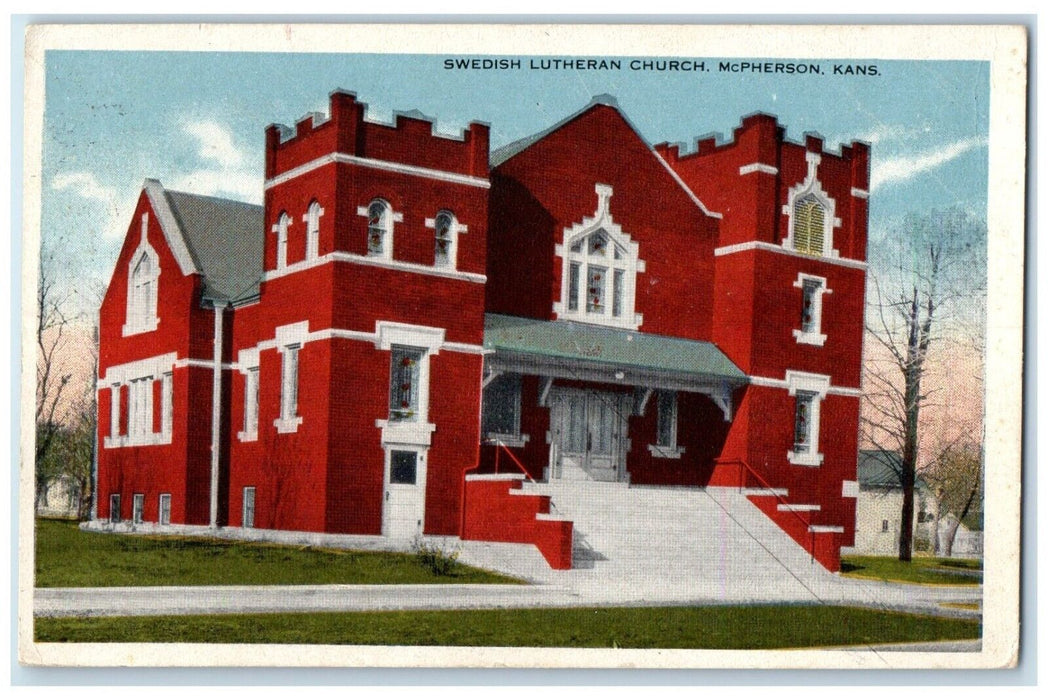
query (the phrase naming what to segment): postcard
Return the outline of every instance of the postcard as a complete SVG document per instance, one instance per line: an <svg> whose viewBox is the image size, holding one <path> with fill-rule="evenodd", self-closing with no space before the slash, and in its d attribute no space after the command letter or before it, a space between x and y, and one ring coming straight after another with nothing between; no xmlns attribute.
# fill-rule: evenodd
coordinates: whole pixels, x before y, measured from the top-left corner
<svg viewBox="0 0 1048 700"><path fill-rule="evenodd" d="M31 665L629 668L1007 668L1018 662L1025 198L1026 29L1012 26L268 25L94 25L30 27L26 40L23 206L23 425L20 487L19 661Z"/></svg>

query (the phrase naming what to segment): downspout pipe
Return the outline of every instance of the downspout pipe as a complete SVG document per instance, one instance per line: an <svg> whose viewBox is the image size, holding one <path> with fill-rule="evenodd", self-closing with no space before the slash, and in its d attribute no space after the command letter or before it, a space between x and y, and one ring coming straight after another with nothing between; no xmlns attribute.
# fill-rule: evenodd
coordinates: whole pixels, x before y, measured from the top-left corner
<svg viewBox="0 0 1048 700"><path fill-rule="evenodd" d="M213 359L213 382L212 405L210 494L210 508L209 525L211 529L217 529L218 525L219 497L219 478L221 447L221 402L222 380L223 322L225 304L213 300L214 322Z"/></svg>
<svg viewBox="0 0 1048 700"><path fill-rule="evenodd" d="M99 333L100 323L100 313L96 316L92 339L95 353L94 382L93 388L95 400L95 427L93 436L91 460L91 499L89 519L92 523L98 519L98 492L99 484L98 461L99 443L98 436L100 423L99 414L101 405L98 399L99 385L100 351L100 337Z"/></svg>

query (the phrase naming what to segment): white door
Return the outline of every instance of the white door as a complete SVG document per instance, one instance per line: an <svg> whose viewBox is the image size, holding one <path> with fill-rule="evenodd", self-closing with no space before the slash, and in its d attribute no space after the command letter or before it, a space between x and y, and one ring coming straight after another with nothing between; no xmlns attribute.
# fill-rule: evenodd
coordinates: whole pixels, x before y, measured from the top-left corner
<svg viewBox="0 0 1048 700"><path fill-rule="evenodd" d="M412 450L400 450L392 449L387 451L383 505L383 535L390 538L401 539L410 539L422 533L424 521L425 494L425 458L424 453Z"/></svg>
<svg viewBox="0 0 1048 700"><path fill-rule="evenodd" d="M622 446L626 430L626 407L620 395L606 392L571 390L556 390L551 399L553 434L558 460L553 471L554 478L584 480L617 481L622 480Z"/></svg>

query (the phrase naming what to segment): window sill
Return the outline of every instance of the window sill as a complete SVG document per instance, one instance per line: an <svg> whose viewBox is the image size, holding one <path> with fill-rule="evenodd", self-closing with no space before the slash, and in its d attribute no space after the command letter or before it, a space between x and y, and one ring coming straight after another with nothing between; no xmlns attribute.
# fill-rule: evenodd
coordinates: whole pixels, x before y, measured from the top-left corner
<svg viewBox="0 0 1048 700"><path fill-rule="evenodd" d="M817 467L821 466L824 456L820 453L788 451L787 455L790 463L798 466Z"/></svg>
<svg viewBox="0 0 1048 700"><path fill-rule="evenodd" d="M274 421L274 425L276 428L278 433L286 434L287 433L296 433L303 420L301 416L286 418L288 419L279 418Z"/></svg>
<svg viewBox="0 0 1048 700"><path fill-rule="evenodd" d="M382 441L383 445L394 444L401 444L428 447L431 443L431 437L436 428L435 424L418 420L392 419L377 419L375 425L382 430Z"/></svg>
<svg viewBox="0 0 1048 700"><path fill-rule="evenodd" d="M127 337L131 336L155 331L159 324L159 319L154 317L150 322L139 325L126 324L122 326L122 337Z"/></svg>
<svg viewBox="0 0 1048 700"><path fill-rule="evenodd" d="M679 446L670 446L648 445L648 449L654 458L675 459L680 459L686 448Z"/></svg>
<svg viewBox="0 0 1048 700"><path fill-rule="evenodd" d="M125 435L115 436L105 436L102 446L106 449L129 447L135 447L169 445L172 442L170 434L157 433L144 436L129 436Z"/></svg>
<svg viewBox="0 0 1048 700"><path fill-rule="evenodd" d="M563 320L628 330L638 330L644 319L641 313L628 313L624 310L623 316L615 316L599 313L565 309L563 303L557 302L553 310L557 315L557 320Z"/></svg>
<svg viewBox="0 0 1048 700"><path fill-rule="evenodd" d="M827 338L826 334L807 332L795 329L793 332L793 336L799 344L806 344L819 346L823 346Z"/></svg>
<svg viewBox="0 0 1048 700"><path fill-rule="evenodd" d="M508 447L515 447L519 448L524 447L531 437L525 434L515 435L490 433L485 435L483 443L491 445L500 443Z"/></svg>
<svg viewBox="0 0 1048 700"><path fill-rule="evenodd" d="M257 435L257 431L251 432L241 431L237 433L237 437L240 442L252 442L257 441L258 437Z"/></svg>

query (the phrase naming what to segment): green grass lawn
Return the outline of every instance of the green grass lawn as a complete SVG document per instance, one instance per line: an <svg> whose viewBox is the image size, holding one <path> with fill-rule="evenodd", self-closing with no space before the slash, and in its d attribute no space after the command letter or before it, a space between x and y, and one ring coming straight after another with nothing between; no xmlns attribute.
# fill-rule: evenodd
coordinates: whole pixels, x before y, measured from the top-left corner
<svg viewBox="0 0 1048 700"><path fill-rule="evenodd" d="M982 628L977 620L927 616L859 608L823 606L714 606L702 607L527 609L493 610L179 616L35 619L36 639L41 642L139 642L501 646L621 648L764 649L798 648L968 639L980 638Z"/></svg>
<svg viewBox="0 0 1048 700"><path fill-rule="evenodd" d="M451 575L437 576L420 564L413 554L333 550L301 546L288 546L235 542L207 538L164 535L122 535L82 532L73 521L38 519L36 523L36 587L152 586L169 585L238 585L477 583L520 583L516 579L458 564Z"/></svg>
<svg viewBox="0 0 1048 700"><path fill-rule="evenodd" d="M931 557L914 557L911 562L900 562L897 557L885 556L847 556L842 558L841 573L846 576L924 584L977 585L982 582L982 561L974 559L951 559Z"/></svg>

